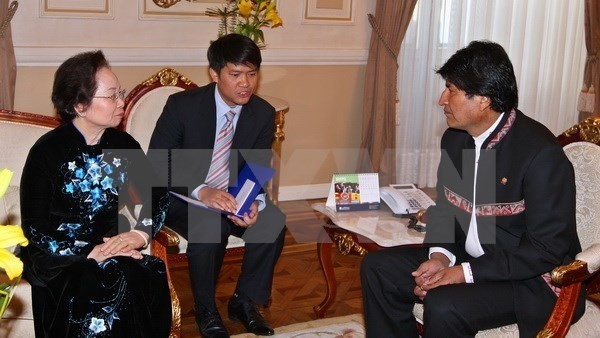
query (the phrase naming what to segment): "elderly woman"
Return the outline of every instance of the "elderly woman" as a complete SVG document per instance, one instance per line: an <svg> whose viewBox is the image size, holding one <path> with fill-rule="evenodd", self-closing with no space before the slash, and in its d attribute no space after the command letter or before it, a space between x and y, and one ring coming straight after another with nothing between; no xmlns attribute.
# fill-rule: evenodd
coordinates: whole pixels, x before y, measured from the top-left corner
<svg viewBox="0 0 600 338"><path fill-rule="evenodd" d="M152 189L150 167L139 143L126 133L113 128L121 122L124 112L124 91L101 51L78 54L65 61L55 73L52 101L56 110L63 120L63 124L40 138L31 149L24 168L21 183L21 206L24 231L31 244L22 250L26 278L31 284L36 337L167 337L170 328L171 306L165 267L160 259L140 253L163 223L168 202L164 189ZM137 224L132 227L127 223L119 220L119 198L126 197L133 187L141 198L147 197Z"/></svg>

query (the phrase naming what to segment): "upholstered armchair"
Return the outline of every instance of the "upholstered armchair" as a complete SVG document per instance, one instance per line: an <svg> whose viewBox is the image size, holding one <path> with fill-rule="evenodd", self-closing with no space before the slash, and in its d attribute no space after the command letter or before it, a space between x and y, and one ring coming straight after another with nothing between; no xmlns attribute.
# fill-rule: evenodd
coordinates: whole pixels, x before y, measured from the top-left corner
<svg viewBox="0 0 600 338"><path fill-rule="evenodd" d="M168 97L177 92L197 87L194 82L172 69L166 68L161 70L133 88L125 99L125 114L119 128L131 134L140 144L145 151L147 151L154 126L162 111ZM154 237L150 247L150 252L164 261L167 267L167 272L172 305L172 321L170 337L180 337L181 325L181 308L179 298L173 286L169 270L169 259L174 260L173 256L168 257L167 252L168 248L173 248L169 250L178 260L186 260L184 253L186 245L185 239L166 226Z"/></svg>
<svg viewBox="0 0 600 338"><path fill-rule="evenodd" d="M555 284L561 287L561 292L553 311L544 328L536 336L541 338L558 337L600 337L600 297L591 300L589 296L600 292L600 217L600 117L588 119L574 126L557 137L567 156L571 161L575 170L576 188L577 231L582 245L582 251L571 264L555 268L552 272L552 279ZM517 325L516 324L479 332L475 337L519 337ZM578 297L582 291L587 295L585 315L576 323L571 324ZM422 331L423 305L417 303L413 312Z"/></svg>
<svg viewBox="0 0 600 338"><path fill-rule="evenodd" d="M188 78L171 68L164 68L133 88L125 99L125 114L120 128L131 134L141 145L144 150L148 149L149 142L156 123L169 96L177 92L198 87ZM176 264L187 264L187 258L186 253L187 243L185 239L169 228L167 224L155 237L151 245L151 253L164 261L167 266L172 302L173 319L172 320L171 337L179 337L181 328L181 309L178 296L171 281L169 266ZM275 125L275 132L273 146L275 153L272 165L277 170L279 166L279 157L281 150L281 144L284 138L283 128L284 122L284 114L287 110L287 103L280 99L262 96L276 108ZM235 258L242 257L244 250L244 241L236 236L229 236L225 257ZM278 172L270 183L270 194L276 202L279 177Z"/></svg>

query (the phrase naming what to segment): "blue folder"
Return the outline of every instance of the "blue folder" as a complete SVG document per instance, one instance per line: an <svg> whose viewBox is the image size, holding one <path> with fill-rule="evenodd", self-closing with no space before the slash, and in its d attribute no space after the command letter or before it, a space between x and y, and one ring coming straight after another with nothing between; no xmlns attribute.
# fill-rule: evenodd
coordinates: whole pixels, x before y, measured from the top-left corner
<svg viewBox="0 0 600 338"><path fill-rule="evenodd" d="M240 172L238 173L237 182L234 186L229 186L228 191L230 194L238 199L238 210L234 213L210 207L198 200L170 191L170 194L192 205L206 209L210 211L219 212L225 214L234 215L241 218L243 217L244 213L250 213L250 208L252 204L261 190L263 185L274 175L275 171L273 168L261 166L256 164L246 163Z"/></svg>

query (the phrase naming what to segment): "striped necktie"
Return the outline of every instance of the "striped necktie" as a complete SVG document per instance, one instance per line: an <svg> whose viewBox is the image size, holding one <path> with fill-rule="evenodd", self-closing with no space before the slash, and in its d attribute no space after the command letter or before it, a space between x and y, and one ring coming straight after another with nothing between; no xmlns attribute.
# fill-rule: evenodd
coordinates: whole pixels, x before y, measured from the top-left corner
<svg viewBox="0 0 600 338"><path fill-rule="evenodd" d="M233 118L236 112L230 111L225 116L226 118L226 122L218 134L213 151L212 160L206 180L206 184L211 187L223 190L226 190L228 185L229 176L228 161L229 163L230 150L233 138Z"/></svg>

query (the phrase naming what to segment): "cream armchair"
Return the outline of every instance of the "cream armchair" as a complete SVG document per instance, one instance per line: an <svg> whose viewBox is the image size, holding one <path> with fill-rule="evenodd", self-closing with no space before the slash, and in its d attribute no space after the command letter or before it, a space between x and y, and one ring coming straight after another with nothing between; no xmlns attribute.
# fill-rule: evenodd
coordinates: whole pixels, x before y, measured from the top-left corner
<svg viewBox="0 0 600 338"><path fill-rule="evenodd" d="M586 300L586 308L584 316L576 323L572 325L572 319L580 292L584 292L589 296L600 292L600 213L600 118L584 120L557 137L567 156L571 161L575 170L576 190L577 229L583 251L576 256L576 260L568 265L558 267L553 270L552 277L553 282L561 287L561 292L553 311L544 328L536 336L541 338L560 337L600 337L600 298ZM480 338L485 337L519 337L517 324L479 332L476 337ZM413 312L422 330L423 304L417 304Z"/></svg>

